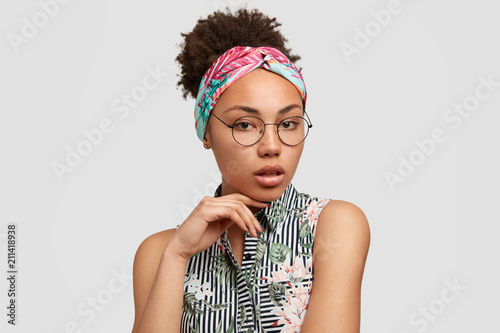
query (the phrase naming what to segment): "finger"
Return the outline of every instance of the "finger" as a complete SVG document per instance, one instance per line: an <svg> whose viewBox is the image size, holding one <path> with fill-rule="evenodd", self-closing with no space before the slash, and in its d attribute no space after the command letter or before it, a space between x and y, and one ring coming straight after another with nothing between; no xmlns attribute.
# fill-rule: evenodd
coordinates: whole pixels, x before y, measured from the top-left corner
<svg viewBox="0 0 500 333"><path fill-rule="evenodd" d="M247 228L243 228L240 224L240 228L245 231L247 231L254 237L258 237L258 232L263 232L263 228L261 226L259 222L248 206L259 208L263 208L268 206L268 204L264 202L258 201L250 198L240 193L236 193L214 198L209 201L210 205L215 206L230 206L237 210L239 214L243 220Z"/></svg>
<svg viewBox="0 0 500 333"><path fill-rule="evenodd" d="M245 226L247 230L250 234L253 237L257 238L258 236L258 232L262 232L260 230L260 226L257 220L246 205L244 203L240 202L235 202L233 207L235 211L244 222Z"/></svg>
<svg viewBox="0 0 500 333"><path fill-rule="evenodd" d="M246 216L246 220L253 225L253 229L258 233L262 232L264 231L259 222L252 211L245 205L244 206L244 213Z"/></svg>
<svg viewBox="0 0 500 333"><path fill-rule="evenodd" d="M258 208L263 208L267 206L268 206L269 203L268 202L264 202L253 199L241 193L235 193L227 196L232 196L238 200L244 203L248 206L250 206Z"/></svg>
<svg viewBox="0 0 500 333"><path fill-rule="evenodd" d="M221 217L226 218L231 220L235 223L244 231L250 231L245 220L244 219L238 212L235 206L230 204L227 204L223 206L220 206L221 213L217 215Z"/></svg>
<svg viewBox="0 0 500 333"><path fill-rule="evenodd" d="M236 200L226 200L218 203L232 206L243 220L250 234L254 237L258 237L258 233L263 231L260 226L259 222L254 215L250 210L243 202Z"/></svg>
<svg viewBox="0 0 500 333"><path fill-rule="evenodd" d="M235 222L230 219L224 218L220 220L220 227L222 232L223 232L229 228L229 227L235 223Z"/></svg>

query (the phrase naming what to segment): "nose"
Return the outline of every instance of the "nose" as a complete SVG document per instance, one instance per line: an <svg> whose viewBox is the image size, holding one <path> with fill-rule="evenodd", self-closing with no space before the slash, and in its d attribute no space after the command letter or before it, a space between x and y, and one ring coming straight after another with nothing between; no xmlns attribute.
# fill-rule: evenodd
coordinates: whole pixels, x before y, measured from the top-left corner
<svg viewBox="0 0 500 333"><path fill-rule="evenodd" d="M265 155L271 156L280 155L282 147L282 143L277 134L277 129L275 124L271 125L266 125L266 128L262 137L257 144L258 146L258 150L259 156L267 156Z"/></svg>

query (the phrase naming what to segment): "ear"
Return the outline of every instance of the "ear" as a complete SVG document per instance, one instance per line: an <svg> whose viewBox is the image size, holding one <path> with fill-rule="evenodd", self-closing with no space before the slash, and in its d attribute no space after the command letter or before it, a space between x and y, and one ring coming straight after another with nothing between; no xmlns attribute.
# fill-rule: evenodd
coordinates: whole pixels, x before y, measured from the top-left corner
<svg viewBox="0 0 500 333"><path fill-rule="evenodd" d="M207 132L204 137L202 141L203 141L204 146L209 147L205 149L210 149L211 147L211 141L210 134Z"/></svg>
<svg viewBox="0 0 500 333"><path fill-rule="evenodd" d="M212 147L211 140L211 134L210 136L211 130L211 126L210 117L209 115L205 128L205 134L203 140L203 144L207 146L208 148L205 149L209 149Z"/></svg>

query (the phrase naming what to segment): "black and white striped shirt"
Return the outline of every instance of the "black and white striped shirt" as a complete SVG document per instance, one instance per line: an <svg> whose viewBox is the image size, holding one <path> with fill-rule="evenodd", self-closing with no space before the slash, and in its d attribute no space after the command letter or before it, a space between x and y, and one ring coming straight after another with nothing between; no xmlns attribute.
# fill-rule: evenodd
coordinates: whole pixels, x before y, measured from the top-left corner
<svg viewBox="0 0 500 333"><path fill-rule="evenodd" d="M230 247L227 231L208 249L193 256L187 264L181 327L181 333L234 333L299 332L305 315L313 282L312 253L317 220L322 209L330 200L311 196L297 191L294 186L290 183L280 198L272 202L270 206L254 214L265 229L256 239L246 233L243 259L241 267L236 261ZM220 196L221 184L213 196Z"/></svg>

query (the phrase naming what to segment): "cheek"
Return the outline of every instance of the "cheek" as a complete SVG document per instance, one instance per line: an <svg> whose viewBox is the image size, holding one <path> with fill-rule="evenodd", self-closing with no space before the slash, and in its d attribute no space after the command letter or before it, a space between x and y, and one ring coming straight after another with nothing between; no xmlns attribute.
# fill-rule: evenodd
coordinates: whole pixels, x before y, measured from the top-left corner
<svg viewBox="0 0 500 333"><path fill-rule="evenodd" d="M226 142L228 141L214 143L213 150L215 159L216 159L219 169L224 176L225 179L229 181L230 178L236 176L243 174L248 170L245 169L249 167L248 158L249 152L241 148L231 137L231 142Z"/></svg>
<svg viewBox="0 0 500 333"><path fill-rule="evenodd" d="M290 149L286 152L291 164L298 164L304 147L303 143L299 145L294 147L290 147Z"/></svg>
<svg viewBox="0 0 500 333"><path fill-rule="evenodd" d="M303 146L299 147L295 147L283 152L283 157L285 153L286 154L286 158L285 159L286 163L285 165L289 172L289 176L293 176L294 175L300 161L301 155L303 150Z"/></svg>
<svg viewBox="0 0 500 333"><path fill-rule="evenodd" d="M240 156L236 154L228 154L220 158L218 162L219 169L223 178L229 183L235 185L245 183L247 180L247 176L252 173L251 166L248 162L248 158L240 158Z"/></svg>
<svg viewBox="0 0 500 333"><path fill-rule="evenodd" d="M225 170L226 179L230 179L232 177L236 177L246 173L245 166L240 159L235 158L231 158L229 159L228 159L225 165L224 172Z"/></svg>

